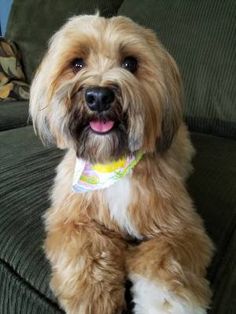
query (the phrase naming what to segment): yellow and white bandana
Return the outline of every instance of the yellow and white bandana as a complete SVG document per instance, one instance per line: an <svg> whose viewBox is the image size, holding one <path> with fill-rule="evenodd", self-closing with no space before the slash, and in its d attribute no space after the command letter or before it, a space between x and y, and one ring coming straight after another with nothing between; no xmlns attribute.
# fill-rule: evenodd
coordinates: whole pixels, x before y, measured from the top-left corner
<svg viewBox="0 0 236 314"><path fill-rule="evenodd" d="M110 186L131 172L131 171L144 155L140 152L135 155L120 159L116 161L106 164L92 164L83 160L84 159L77 158L76 163L73 180L73 184L72 188L74 192L78 193L82 193L106 188Z"/></svg>

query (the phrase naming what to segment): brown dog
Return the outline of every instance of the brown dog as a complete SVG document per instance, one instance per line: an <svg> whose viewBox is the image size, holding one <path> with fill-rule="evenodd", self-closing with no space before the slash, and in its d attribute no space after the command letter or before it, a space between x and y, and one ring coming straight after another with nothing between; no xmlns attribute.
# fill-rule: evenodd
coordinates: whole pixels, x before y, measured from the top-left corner
<svg viewBox="0 0 236 314"><path fill-rule="evenodd" d="M182 119L182 87L178 69L174 61L157 39L153 32L138 25L126 17L115 17L107 19L95 15L74 17L53 36L47 53L34 79L31 91L30 112L36 130L44 142L55 142L58 147L67 149L67 153L58 168L51 199L52 203L45 216L47 236L45 249L52 266L52 288L66 312L72 314L107 314L120 313L125 307L124 284L127 279L131 280L135 313L144 314L151 313L198 314L206 313L210 297L210 291L205 275L212 255L213 245L206 234L201 220L193 207L192 202L185 188L185 180L191 169L190 163L193 152L188 133ZM81 190L76 190L77 181L72 191L73 180L82 182ZM78 172L87 170L92 173L91 178ZM139 241L139 245L132 244L134 239ZM99 185L104 178L106 183Z"/></svg>

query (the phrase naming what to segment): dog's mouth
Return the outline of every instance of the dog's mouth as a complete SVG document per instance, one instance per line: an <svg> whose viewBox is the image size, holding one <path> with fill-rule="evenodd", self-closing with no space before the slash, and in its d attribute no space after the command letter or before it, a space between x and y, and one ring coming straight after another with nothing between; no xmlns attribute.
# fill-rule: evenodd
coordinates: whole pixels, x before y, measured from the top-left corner
<svg viewBox="0 0 236 314"><path fill-rule="evenodd" d="M77 157L87 160L94 163L97 162L103 163L114 159L118 159L122 156L126 155L128 151L128 118L127 114L122 113L121 110L115 110L98 114L83 112L82 114L76 106L75 108L71 113L68 123L68 128L75 146Z"/></svg>
<svg viewBox="0 0 236 314"><path fill-rule="evenodd" d="M115 121L113 120L109 120L93 119L95 120L91 120L89 123L90 128L94 133L104 135L102 134L106 134L113 130L113 129L115 126Z"/></svg>

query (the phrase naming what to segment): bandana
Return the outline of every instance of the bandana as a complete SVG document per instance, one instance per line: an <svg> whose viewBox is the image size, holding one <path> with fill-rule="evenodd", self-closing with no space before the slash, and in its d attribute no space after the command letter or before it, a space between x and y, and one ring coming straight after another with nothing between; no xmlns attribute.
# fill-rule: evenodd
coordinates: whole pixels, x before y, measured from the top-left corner
<svg viewBox="0 0 236 314"><path fill-rule="evenodd" d="M73 184L72 188L74 192L78 193L82 193L106 188L110 186L131 172L131 171L144 155L140 152L135 155L120 159L116 161L106 164L92 164L83 160L84 159L77 158L76 163L73 180Z"/></svg>

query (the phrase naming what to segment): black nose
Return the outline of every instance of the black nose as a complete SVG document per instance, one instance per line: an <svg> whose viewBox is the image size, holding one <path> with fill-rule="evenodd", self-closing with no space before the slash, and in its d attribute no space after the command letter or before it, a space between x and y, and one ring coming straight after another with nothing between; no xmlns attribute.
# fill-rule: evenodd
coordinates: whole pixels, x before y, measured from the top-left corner
<svg viewBox="0 0 236 314"><path fill-rule="evenodd" d="M87 104L90 109L90 110L100 112L108 110L110 107L115 98L115 94L114 94L113 90L107 87L92 87L87 89L85 92L85 99Z"/></svg>

